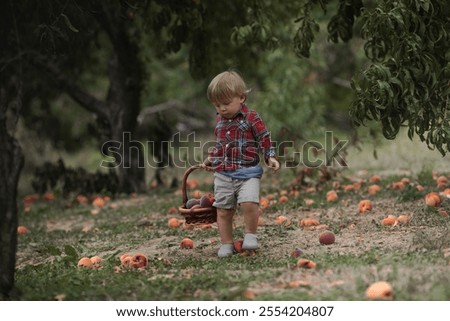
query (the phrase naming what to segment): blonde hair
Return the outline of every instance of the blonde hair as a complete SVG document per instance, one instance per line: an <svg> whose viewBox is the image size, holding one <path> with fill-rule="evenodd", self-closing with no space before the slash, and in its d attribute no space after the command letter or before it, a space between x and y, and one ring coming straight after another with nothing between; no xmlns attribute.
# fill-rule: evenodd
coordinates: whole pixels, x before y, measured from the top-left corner
<svg viewBox="0 0 450 321"><path fill-rule="evenodd" d="M213 78L208 87L207 92L207 97L209 101L213 103L224 102L230 101L233 97L244 95L245 99L247 98L247 94L251 91L247 87L245 82L238 72L234 71L226 71L219 74Z"/></svg>

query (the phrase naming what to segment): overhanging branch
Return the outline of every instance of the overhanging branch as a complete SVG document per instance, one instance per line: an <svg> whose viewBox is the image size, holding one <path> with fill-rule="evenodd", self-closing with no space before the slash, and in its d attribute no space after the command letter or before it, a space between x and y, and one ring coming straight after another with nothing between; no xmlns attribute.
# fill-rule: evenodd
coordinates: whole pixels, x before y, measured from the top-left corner
<svg viewBox="0 0 450 321"><path fill-rule="evenodd" d="M40 68L44 70L51 75L54 79L60 86L64 88L65 92L73 99L88 111L92 112L98 116L103 119L108 119L109 117L108 109L106 104L92 95L88 93L81 88L72 80L63 73L58 66L44 57L40 56L36 56L33 61Z"/></svg>

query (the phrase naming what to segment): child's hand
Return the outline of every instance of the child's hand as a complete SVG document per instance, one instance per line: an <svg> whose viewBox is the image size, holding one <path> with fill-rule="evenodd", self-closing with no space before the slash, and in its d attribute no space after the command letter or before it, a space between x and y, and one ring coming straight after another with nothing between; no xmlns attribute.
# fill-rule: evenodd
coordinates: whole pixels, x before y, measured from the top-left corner
<svg viewBox="0 0 450 321"><path fill-rule="evenodd" d="M210 159L209 160L209 156L201 165L200 163L200 167L203 169L205 169L209 171L212 171L212 166L211 168L212 163Z"/></svg>
<svg viewBox="0 0 450 321"><path fill-rule="evenodd" d="M279 161L275 158L274 157L270 157L267 162L268 167L272 169L275 173L278 169L279 171L280 165Z"/></svg>

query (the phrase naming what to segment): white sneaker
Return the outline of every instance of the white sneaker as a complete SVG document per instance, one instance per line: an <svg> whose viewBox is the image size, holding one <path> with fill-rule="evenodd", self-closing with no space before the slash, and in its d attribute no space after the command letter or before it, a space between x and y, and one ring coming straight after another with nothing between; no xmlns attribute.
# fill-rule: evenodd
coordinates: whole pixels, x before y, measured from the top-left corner
<svg viewBox="0 0 450 321"><path fill-rule="evenodd" d="M222 244L218 251L218 256L221 257L227 257L233 255L234 251L234 245L232 244Z"/></svg>
<svg viewBox="0 0 450 321"><path fill-rule="evenodd" d="M244 250L257 250L259 247L257 240L257 234L247 233L244 236L244 238L242 248Z"/></svg>

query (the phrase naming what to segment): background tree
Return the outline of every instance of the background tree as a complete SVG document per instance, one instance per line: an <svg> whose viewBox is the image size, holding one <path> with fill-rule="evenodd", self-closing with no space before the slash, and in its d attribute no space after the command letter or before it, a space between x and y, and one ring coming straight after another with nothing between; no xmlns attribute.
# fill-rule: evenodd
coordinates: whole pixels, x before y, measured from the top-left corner
<svg viewBox="0 0 450 321"><path fill-rule="evenodd" d="M365 41L364 48L366 55L372 62L352 78L352 87L356 95L350 107L350 116L356 126L364 125L371 121L377 122L381 127L383 135L388 139L395 139L401 127L407 127L410 140L416 135L431 149L436 148L444 156L450 149L450 130L448 113L450 88L449 84L450 66L450 22L448 18L450 13L447 1L439 0L406 0L394 1L382 0L376 1L340 0L337 12L331 19L328 25L329 39L334 42L348 42L353 36L356 27ZM312 1L305 1L303 13L295 39L296 53L302 57L307 57L318 29L318 25L313 15L312 7L319 4L325 11L329 1Z"/></svg>
<svg viewBox="0 0 450 321"><path fill-rule="evenodd" d="M18 63L13 65L8 65L3 62L0 65L3 74L0 78L0 299L8 299L13 289L14 281L14 273L16 261L15 256L17 245L17 223L18 219L17 212L17 184L24 161L22 150L18 142L14 137L14 132L22 105L23 93L23 72L21 58L21 48L17 46L12 47L8 46L8 42L5 41L0 44L0 52L18 55ZM1 3L0 10L9 13L0 23L0 35L2 39L8 39L8 37L18 37L17 28L17 22L9 4ZM6 68L8 76L3 75Z"/></svg>

